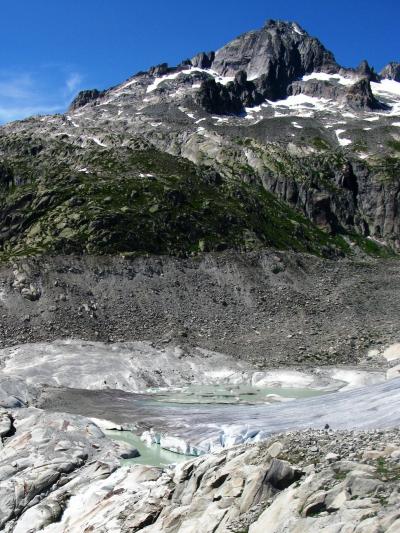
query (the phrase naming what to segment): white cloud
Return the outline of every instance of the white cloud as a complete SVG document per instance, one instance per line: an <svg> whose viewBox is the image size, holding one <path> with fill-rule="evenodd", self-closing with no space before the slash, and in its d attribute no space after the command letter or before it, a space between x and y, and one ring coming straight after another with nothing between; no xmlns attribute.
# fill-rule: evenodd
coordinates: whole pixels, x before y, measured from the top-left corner
<svg viewBox="0 0 400 533"><path fill-rule="evenodd" d="M10 72L0 71L0 123L24 118L34 115L62 112L67 108L73 97L81 87L83 77L78 71L56 66L46 66L36 71L24 72Z"/></svg>
<svg viewBox="0 0 400 533"><path fill-rule="evenodd" d="M71 93L75 93L78 88L81 84L83 79L81 75L80 74L75 72L70 74L66 81L66 87L68 92Z"/></svg>

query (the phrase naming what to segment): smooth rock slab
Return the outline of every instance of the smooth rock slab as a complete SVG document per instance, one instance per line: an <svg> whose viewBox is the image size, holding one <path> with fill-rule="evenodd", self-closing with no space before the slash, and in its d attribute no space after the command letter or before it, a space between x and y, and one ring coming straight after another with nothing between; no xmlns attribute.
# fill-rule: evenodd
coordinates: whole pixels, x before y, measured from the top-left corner
<svg viewBox="0 0 400 533"><path fill-rule="evenodd" d="M86 485L96 479L105 477L118 467L121 453L128 453L106 438L100 429L89 420L77 415L44 412L33 408L15 410L7 415L12 417L15 433L4 441L4 446L0 451L0 528L17 533L26 533L38 530L61 515L69 498L81 487Z"/></svg>
<svg viewBox="0 0 400 533"><path fill-rule="evenodd" d="M40 387L44 385L95 390L116 389L132 392L146 391L151 388L179 387L190 384L246 384L261 387L269 387L314 388L324 390L336 390L342 387L352 388L384 381L386 377L383 371L370 372L359 370L317 369L313 372L306 372L285 368L263 372L257 371L248 363L231 357L225 354L198 348L193 348L185 350L177 346L168 346L163 349L156 348L147 342L132 342L108 344L75 340L60 340L49 343L38 343L15 346L10 348L0 349L0 403L1 401L2 380L7 379L24 383L26 389ZM25 402L29 395L25 392L22 397Z"/></svg>

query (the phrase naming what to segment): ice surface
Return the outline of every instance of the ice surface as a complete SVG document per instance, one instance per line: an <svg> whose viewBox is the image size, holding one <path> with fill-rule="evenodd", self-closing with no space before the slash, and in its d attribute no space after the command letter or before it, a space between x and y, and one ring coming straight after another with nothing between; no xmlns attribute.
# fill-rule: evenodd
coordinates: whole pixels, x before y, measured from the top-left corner
<svg viewBox="0 0 400 533"><path fill-rule="evenodd" d="M190 454L197 455L235 444L258 441L278 432L298 429L315 428L322 428L328 423L332 429L378 429L398 426L400 422L400 379L393 379L384 383L373 384L374 376L369 386L307 399L266 406L246 406L242 405L214 407L209 409L181 406L169 410L164 419L163 427L146 433L147 442L158 442L162 439L166 448L170 445L174 452L181 449ZM362 383L365 377L357 372L342 374L338 372L338 376ZM149 417L146 424L152 424Z"/></svg>

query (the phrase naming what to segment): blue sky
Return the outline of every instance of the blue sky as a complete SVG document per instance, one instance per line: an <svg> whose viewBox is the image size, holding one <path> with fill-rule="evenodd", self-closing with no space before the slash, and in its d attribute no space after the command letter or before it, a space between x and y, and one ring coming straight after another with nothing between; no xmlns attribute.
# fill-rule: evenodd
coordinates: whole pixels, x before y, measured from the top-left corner
<svg viewBox="0 0 400 533"><path fill-rule="evenodd" d="M366 0L328 1L318 0L252 1L220 0L178 1L156 0L149 1L123 0L15 0L2 4L2 25L0 33L0 123L38 113L62 112L77 92L84 88L107 88L123 81L136 72L162 62L174 64L203 50L215 50L239 34L262 26L266 19L271 18L296 21L333 51L338 61L345 66L356 66L364 57L379 70L391 60L400 60L400 33L398 27L400 16L400 2L396 0L381 0L372 4Z"/></svg>

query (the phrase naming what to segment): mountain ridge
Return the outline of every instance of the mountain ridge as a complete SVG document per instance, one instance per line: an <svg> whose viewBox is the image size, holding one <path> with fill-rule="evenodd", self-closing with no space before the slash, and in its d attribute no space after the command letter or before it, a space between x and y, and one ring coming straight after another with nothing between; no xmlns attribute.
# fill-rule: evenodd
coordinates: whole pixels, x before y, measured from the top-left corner
<svg viewBox="0 0 400 533"><path fill-rule="evenodd" d="M216 51L200 52L191 58L183 61L176 66L169 66L166 62L151 67L146 71L141 71L126 80L122 85L146 73L157 77L176 72L183 71L189 67L213 70L223 77L229 74L234 78L240 72L245 72L249 82L265 75L266 79L259 81L259 88L264 90L264 100L268 93L272 99L288 96L286 92L289 81L283 91L275 90L275 94L271 87L262 86L271 76L273 82L277 82L277 76L273 76L264 61L280 60L279 53L283 56L289 51L286 45L282 53L282 37L291 37L293 42L298 46L300 55L305 56L301 71L295 71L296 65L288 65L288 60L284 66L286 71L291 67L295 72L287 77L293 82L312 72L324 72L328 74L346 73L377 82L383 79L393 79L397 82L399 63L392 62L385 66L378 75L366 60L362 60L358 66L353 68L344 68L337 63L333 53L325 48L318 38L310 36L297 22L291 22L268 19L261 30L251 30L240 35ZM95 100L107 92L95 89L81 92L91 100ZM241 50L235 55L228 56L236 44L244 42L246 51ZM255 72L252 62L258 60L262 63L260 72ZM270 47L266 51L262 42L264 33L268 38ZM281 47L273 52L278 52L277 57L271 57L271 50L275 47ZM72 103L72 110L79 103L79 99ZM248 48L250 48L252 55L248 56ZM109 89L115 89L118 85ZM248 60L246 66L246 56Z"/></svg>
<svg viewBox="0 0 400 533"><path fill-rule="evenodd" d="M173 68L161 63L106 91L90 90L79 93L66 114L32 118L4 125L0 130L0 171L2 182L0 252L5 259L15 255L51 253L149 253L184 254L232 248L246 250L271 246L333 257L352 253L390 255L399 248L400 82L379 76L364 60L356 69L343 69L321 43L296 24L269 20L262 29L245 33L215 52L201 53ZM386 76L396 75L393 65Z"/></svg>

